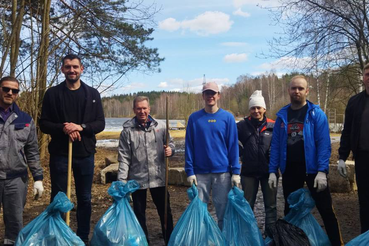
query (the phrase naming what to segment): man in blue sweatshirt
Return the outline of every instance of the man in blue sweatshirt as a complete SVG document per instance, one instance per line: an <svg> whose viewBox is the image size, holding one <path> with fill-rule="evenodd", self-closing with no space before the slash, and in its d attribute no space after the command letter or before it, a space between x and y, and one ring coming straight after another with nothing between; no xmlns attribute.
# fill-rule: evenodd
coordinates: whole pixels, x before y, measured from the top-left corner
<svg viewBox="0 0 369 246"><path fill-rule="evenodd" d="M217 106L217 102L220 98L219 88L217 84L213 82L208 82L203 86L202 95L205 102L205 108L193 113L189 118L186 131L185 154L185 170L188 177L188 182L196 184L199 192L199 197L203 202L208 203L210 193L212 193L212 200L215 207L219 226L221 230L223 226L223 218L228 198L227 197L232 185L240 186L240 171L237 127L233 115Z"/></svg>

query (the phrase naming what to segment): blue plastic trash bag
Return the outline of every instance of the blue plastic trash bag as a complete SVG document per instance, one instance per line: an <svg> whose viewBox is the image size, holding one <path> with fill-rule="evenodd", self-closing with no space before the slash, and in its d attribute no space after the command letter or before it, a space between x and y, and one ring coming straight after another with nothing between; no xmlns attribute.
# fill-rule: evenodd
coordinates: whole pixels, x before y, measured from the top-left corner
<svg viewBox="0 0 369 246"><path fill-rule="evenodd" d="M369 245L369 231L367 231L362 234L356 237L347 243L346 246L365 246Z"/></svg>
<svg viewBox="0 0 369 246"><path fill-rule="evenodd" d="M288 198L288 202L290 205L290 212L286 215L284 219L288 222L302 229L305 233L309 239L310 244L313 246L322 246L331 245L328 237L314 217L311 213L311 211L315 206L315 202L311 196L310 192L307 190L302 188L290 194Z"/></svg>
<svg viewBox="0 0 369 246"><path fill-rule="evenodd" d="M130 194L139 189L139 185L135 180L131 180L126 183L119 181L114 181L108 190L108 194L112 196L115 202L108 209L95 226L93 236L90 243L91 246L146 246L148 245L145 234L140 225L129 203Z"/></svg>
<svg viewBox="0 0 369 246"><path fill-rule="evenodd" d="M20 232L15 243L16 246L27 245L47 246L51 245L60 246L79 246L77 245L85 246L84 242L74 233L61 217L61 213L65 213L73 208L73 205L67 197L64 192L59 192L54 198L52 203L48 206L44 212L43 212L20 231Z"/></svg>
<svg viewBox="0 0 369 246"><path fill-rule="evenodd" d="M228 201L224 216L223 233L228 245L233 246L264 246L264 241L261 233L259 229L253 212L249 204L244 197L244 192L240 189L236 187L233 187L228 194Z"/></svg>
<svg viewBox="0 0 369 246"><path fill-rule="evenodd" d="M201 201L198 195L198 191L194 183L187 191L189 199L191 200L191 202L186 209L177 223L171 235L168 245L171 246L220 246L226 245L225 240L218 226L213 219L209 213L207 209L207 204Z"/></svg>

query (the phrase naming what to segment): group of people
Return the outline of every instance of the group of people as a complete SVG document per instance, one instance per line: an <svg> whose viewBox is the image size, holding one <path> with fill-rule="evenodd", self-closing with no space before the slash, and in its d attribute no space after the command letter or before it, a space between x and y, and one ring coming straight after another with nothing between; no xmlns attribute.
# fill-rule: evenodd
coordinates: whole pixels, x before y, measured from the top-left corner
<svg viewBox="0 0 369 246"><path fill-rule="evenodd" d="M344 245L333 206L327 179L331 146L327 117L319 107L307 100L309 89L305 76L297 75L291 79L288 89L291 103L281 109L277 114L276 122L267 118L265 101L259 89L252 94L249 101L249 115L237 123L232 114L218 107L220 92L217 83L209 82L203 85L202 94L204 108L190 115L187 125L185 143L185 168L188 182L197 186L200 199L206 203L212 198L219 227L222 230L228 192L234 186L242 188L246 199L253 210L260 183L263 196L265 211L265 234L271 237L271 229L277 218L277 205L276 198L279 174L282 174L282 184L285 203L284 214L289 213L288 195L306 184L322 217L331 245ZM104 130L105 120L100 95L97 90L84 83L80 78L84 68L78 55L69 54L63 58L61 70L65 76L65 81L47 90L44 97L39 125L41 131L52 136L48 147L50 155L51 201L59 191L67 192L68 141L73 141L72 165L77 197L77 235L88 245L90 228L91 206L91 190L94 171L95 135ZM151 117L149 97L139 96L133 100L134 117L123 124L118 147L118 181L136 180L141 188L132 194L134 212L149 241L145 215L147 194L149 189L160 218L164 241L168 242L173 229L173 220L170 205L169 193L165 187L166 173L165 159L175 154L175 146L171 136L167 145L166 124ZM34 180L34 198L41 197L43 192L43 171L40 165L38 142L35 123L29 115L19 109L16 103L20 90L18 80L13 77L3 77L0 81L0 202L3 209L5 229L4 245L13 245L19 232L23 226L23 210L26 200L28 181L28 167ZM355 166L360 207L361 230L365 233L369 228L369 182L367 178L369 167L365 164L369 156L369 130L363 125L369 122L369 64L364 69L363 81L366 90L350 99L346 111L346 118L341 138L340 157L338 169L342 177L347 175L345 161L352 149L356 162Z"/></svg>

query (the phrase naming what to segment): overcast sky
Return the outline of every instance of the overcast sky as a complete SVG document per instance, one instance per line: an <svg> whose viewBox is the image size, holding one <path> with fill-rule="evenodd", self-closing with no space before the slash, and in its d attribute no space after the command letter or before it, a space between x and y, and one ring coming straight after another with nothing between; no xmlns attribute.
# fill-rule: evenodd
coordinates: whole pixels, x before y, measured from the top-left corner
<svg viewBox="0 0 369 246"><path fill-rule="evenodd" d="M207 81L214 81L221 85L231 85L235 83L238 76L246 74L255 75L268 72L273 69L279 74L287 71L286 66L273 58L261 58L261 54L269 52L268 41L275 37L281 32L280 27L274 25L267 10L259 6L276 6L278 0L183 0L156 0L157 5L162 8L155 16L155 21L157 25L153 34L154 40L146 44L151 47L158 48L160 56L165 58L160 67L162 73L148 74L131 73L123 80L123 87L115 90L113 94L125 94L139 91L166 90L176 91L183 90L200 92L204 73Z"/></svg>

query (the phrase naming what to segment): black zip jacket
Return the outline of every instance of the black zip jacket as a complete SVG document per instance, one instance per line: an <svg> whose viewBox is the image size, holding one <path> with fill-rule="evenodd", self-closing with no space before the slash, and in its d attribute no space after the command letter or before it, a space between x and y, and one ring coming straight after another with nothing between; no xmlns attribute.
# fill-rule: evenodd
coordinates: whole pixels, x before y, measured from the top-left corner
<svg viewBox="0 0 369 246"><path fill-rule="evenodd" d="M344 127L341 135L339 153L339 159L342 159L346 161L349 155L351 150L352 150L354 158L355 158L357 152L359 140L362 113L365 106L366 92L365 90L360 93L356 95L351 97L348 102L345 112L345 118Z"/></svg>
<svg viewBox="0 0 369 246"><path fill-rule="evenodd" d="M42 132L51 135L51 140L49 144L49 153L57 155L68 155L68 135L64 134L63 130L64 124L62 123L67 122L65 112L69 109L65 109L63 105L63 91L66 86L66 82L64 81L58 85L50 88L46 91L43 102L41 117L39 122L40 128ZM81 86L84 90L86 95L85 102L85 106L83 120L80 124L85 124L86 128L80 132L82 140L81 141L86 151L90 154L96 153L95 147L96 143L95 133L96 134L104 130L105 126L105 119L101 100L99 92L95 89L87 85L81 81ZM74 153L73 156L78 155L78 153Z"/></svg>
<svg viewBox="0 0 369 246"><path fill-rule="evenodd" d="M269 164L270 148L274 124L273 120L267 118L261 126L257 130L253 125L251 121L251 117L248 117L243 120L237 123L239 144L240 144L240 151L239 151L242 163L241 175L245 176L268 177L269 173Z"/></svg>

